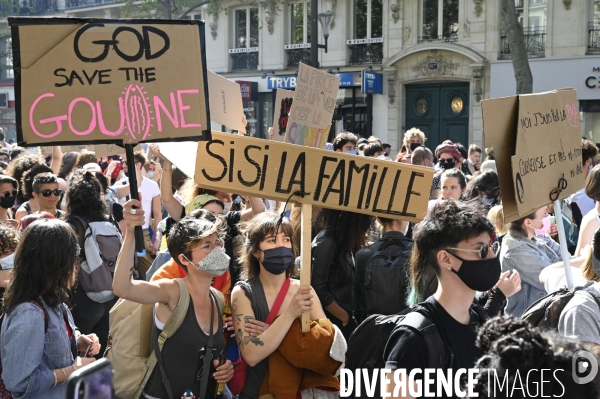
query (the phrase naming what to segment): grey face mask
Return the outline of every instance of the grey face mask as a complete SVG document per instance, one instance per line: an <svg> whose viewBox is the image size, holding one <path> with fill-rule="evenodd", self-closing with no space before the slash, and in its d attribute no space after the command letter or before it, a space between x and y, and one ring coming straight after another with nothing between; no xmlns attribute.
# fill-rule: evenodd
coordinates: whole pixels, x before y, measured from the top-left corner
<svg viewBox="0 0 600 399"><path fill-rule="evenodd" d="M223 275L228 269L230 261L230 258L221 247L215 247L211 252L198 263L197 269L203 271L219 276Z"/></svg>

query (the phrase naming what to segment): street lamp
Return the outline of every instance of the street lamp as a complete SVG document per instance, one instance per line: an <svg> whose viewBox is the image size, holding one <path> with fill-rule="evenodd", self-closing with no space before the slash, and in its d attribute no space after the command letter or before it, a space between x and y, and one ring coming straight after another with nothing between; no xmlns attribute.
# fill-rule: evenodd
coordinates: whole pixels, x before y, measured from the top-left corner
<svg viewBox="0 0 600 399"><path fill-rule="evenodd" d="M329 29L334 16L332 12L328 11L323 13L318 13L318 0L311 0L311 40L310 63L314 68L319 68L318 57L318 48L324 48L327 54L327 42L329 35ZM325 45L318 44L318 21L322 25L325 41Z"/></svg>

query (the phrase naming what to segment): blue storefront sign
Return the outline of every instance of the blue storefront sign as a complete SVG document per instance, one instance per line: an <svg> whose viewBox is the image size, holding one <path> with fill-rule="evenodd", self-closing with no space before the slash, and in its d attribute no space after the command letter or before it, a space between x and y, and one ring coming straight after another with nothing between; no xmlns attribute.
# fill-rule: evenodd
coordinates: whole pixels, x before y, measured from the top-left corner
<svg viewBox="0 0 600 399"><path fill-rule="evenodd" d="M268 77L267 86L269 90L282 89L295 89L296 85L297 77L294 75L289 75L285 76L274 76ZM340 78L340 87L357 87L361 86L361 73L351 73L340 73L334 75Z"/></svg>
<svg viewBox="0 0 600 399"><path fill-rule="evenodd" d="M368 94L382 94L383 84L383 75L369 70L369 71L362 71L362 77L361 92Z"/></svg>

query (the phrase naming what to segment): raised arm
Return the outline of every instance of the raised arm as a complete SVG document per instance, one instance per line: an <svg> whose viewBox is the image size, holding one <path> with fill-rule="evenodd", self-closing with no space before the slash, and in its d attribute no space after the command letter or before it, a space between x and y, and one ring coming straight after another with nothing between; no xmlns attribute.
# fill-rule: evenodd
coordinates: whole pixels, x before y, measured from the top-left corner
<svg viewBox="0 0 600 399"><path fill-rule="evenodd" d="M172 187L172 163L161 154L159 146L155 144L150 144L150 149L154 155L164 162L164 166L162 176L160 182L160 195L165 208L174 221L178 221L183 211L183 207L179 201L173 196Z"/></svg>
<svg viewBox="0 0 600 399"><path fill-rule="evenodd" d="M154 282L150 282L135 280L131 278L134 266L135 238L134 230L136 226L142 226L144 223L144 212L140 202L135 200L130 200L125 205L123 210L124 214L124 220L127 226L124 239L123 245L118 257L113 281L113 291L116 296L139 303L145 304L162 303L167 305L170 309L174 309L179 299L179 287L177 282L173 280L159 280ZM133 206L137 206L136 214L132 216L131 211Z"/></svg>
<svg viewBox="0 0 600 399"><path fill-rule="evenodd" d="M55 175L58 175L62 161L63 157L62 150L60 146L53 146L52 149L52 156L51 163L50 167Z"/></svg>
<svg viewBox="0 0 600 399"><path fill-rule="evenodd" d="M299 288L288 307L273 323L269 328L257 336L253 337L246 331L244 326L246 322L255 318L250 301L246 296L243 289L238 286L233 289L231 306L236 338L242 355L245 361L252 367L267 357L277 349L286 335L292 323L305 311L311 311L313 302L312 299L314 296L311 292L310 287L304 286Z"/></svg>
<svg viewBox="0 0 600 399"><path fill-rule="evenodd" d="M249 201L251 205L251 209L247 209L241 212L240 220L243 221L249 220L256 215L265 211L265 206L263 201L261 198L253 197L248 197Z"/></svg>

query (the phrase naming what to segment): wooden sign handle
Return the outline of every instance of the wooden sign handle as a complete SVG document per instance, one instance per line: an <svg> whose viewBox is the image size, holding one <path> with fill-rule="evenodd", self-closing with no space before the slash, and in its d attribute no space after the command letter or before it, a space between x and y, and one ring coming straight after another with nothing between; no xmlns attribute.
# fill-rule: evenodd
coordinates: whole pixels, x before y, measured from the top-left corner
<svg viewBox="0 0 600 399"><path fill-rule="evenodd" d="M311 258L312 260L311 251L311 247L312 239L311 235L312 227L312 204L295 204L294 206L301 206L301 261L300 280L301 286L311 285ZM310 329L310 312L303 312L301 322L303 332L308 332Z"/></svg>

